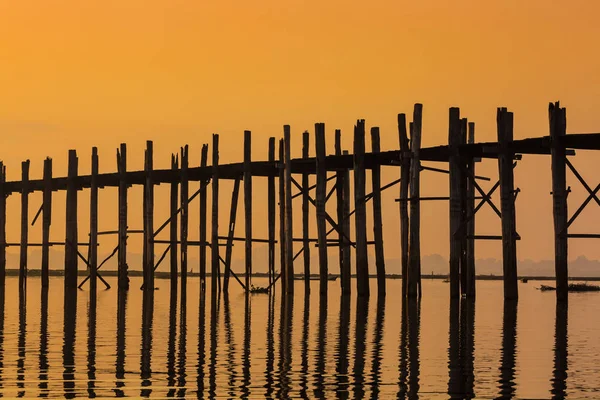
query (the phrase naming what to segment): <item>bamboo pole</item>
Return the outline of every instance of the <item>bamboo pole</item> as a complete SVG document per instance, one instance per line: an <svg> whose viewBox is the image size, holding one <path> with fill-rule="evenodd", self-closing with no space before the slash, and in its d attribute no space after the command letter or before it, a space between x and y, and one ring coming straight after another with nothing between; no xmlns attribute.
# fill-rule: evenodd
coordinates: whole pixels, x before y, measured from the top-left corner
<svg viewBox="0 0 600 400"><path fill-rule="evenodd" d="M249 290L251 282L252 270L252 172L251 141L251 131L244 131L244 152L243 169L244 191L245 230L245 287Z"/></svg>
<svg viewBox="0 0 600 400"><path fill-rule="evenodd" d="M405 199L409 197L410 163L410 151L406 125L406 119L405 114L398 114L398 121L399 139L401 154L401 166L400 199ZM409 225L408 202L400 201L400 208L401 250L402 286L402 291L403 297L407 296L408 280L409 239Z"/></svg>
<svg viewBox="0 0 600 400"><path fill-rule="evenodd" d="M218 241L219 211L219 175L218 171L219 163L219 138L218 134L213 134L212 163L212 207L211 230L211 289L212 293L211 296L216 296L218 285L217 279L220 267L219 264L219 245Z"/></svg>
<svg viewBox="0 0 600 400"><path fill-rule="evenodd" d="M286 252L285 213L285 166L284 143L283 139L280 139L279 144L279 208L280 224L279 228L280 236L279 234L280 242L280 270L282 286L282 293L287 291L286 267Z"/></svg>
<svg viewBox="0 0 600 400"><path fill-rule="evenodd" d="M42 276L42 288L48 288L49 284L49 248L52 204L52 159L46 158L44 161L44 168L43 177L44 183L42 213L42 258L41 262Z"/></svg>
<svg viewBox="0 0 600 400"><path fill-rule="evenodd" d="M304 278L305 289L305 293L310 293L310 246L309 237L310 233L309 231L310 227L309 222L309 186L310 186L308 173L302 173L302 186L303 190L302 197L302 221L303 243ZM308 131L303 132L303 140L302 155L303 159L309 159L309 139L310 135Z"/></svg>
<svg viewBox="0 0 600 400"><path fill-rule="evenodd" d="M500 190L502 229L503 259L504 285L504 295L506 300L516 300L518 297L517 274L516 236L515 221L514 186L513 165L514 153L509 146L513 139L513 114L504 108L499 108L497 114L498 136L498 141L500 149L500 153L498 157L498 162L500 181Z"/></svg>
<svg viewBox="0 0 600 400"><path fill-rule="evenodd" d="M178 270L178 231L177 216L171 218L169 223L170 241L170 247L169 251L170 255L170 271L171 293L175 293L177 288ZM178 200L179 198L178 193L179 189L177 180L173 180L170 184L170 215L174 215L178 209ZM172 154L171 159L171 169L174 175L179 168L179 159L177 155Z"/></svg>
<svg viewBox="0 0 600 400"><path fill-rule="evenodd" d="M366 219L365 186L365 124L364 120L358 120L354 130L354 182L355 204L356 256L357 293L359 297L369 296L369 278L367 248Z"/></svg>
<svg viewBox="0 0 600 400"><path fill-rule="evenodd" d="M378 289L378 295L385 295L386 291L385 262L383 242L383 231L382 227L383 223L381 205L381 168L379 164L375 164L372 168L372 172L373 214L374 246L375 248L376 266ZM380 133L378 127L371 127L371 139L372 153L377 155L380 151Z"/></svg>
<svg viewBox="0 0 600 400"><path fill-rule="evenodd" d="M201 187L199 203L200 214L199 229L199 239L200 243L199 250L199 267L200 275L201 291L205 289L206 285L206 269L207 247L207 185L203 185L201 181ZM201 168L207 168L208 152L208 144L203 144L201 152Z"/></svg>
<svg viewBox="0 0 600 400"><path fill-rule="evenodd" d="M344 267L341 271L341 279L342 295L350 296L351 292L351 246L348 240L344 239L350 237L350 218L345 218L342 223L341 228L343 233L342 238L343 236L342 256L343 260L342 264ZM348 169L344 170L343 185L343 213L346 217L350 212L350 173ZM344 150L342 155L347 155L350 153L346 150Z"/></svg>
<svg viewBox="0 0 600 400"><path fill-rule="evenodd" d="M88 262L90 270L90 290L94 297L97 287L97 275L98 259L97 255L98 239L98 178L99 168L98 151L96 147L92 147L92 154L91 178L90 193L90 215L89 258Z"/></svg>
<svg viewBox="0 0 600 400"><path fill-rule="evenodd" d="M77 220L77 190L76 181L78 173L78 158L75 150L69 150L67 187L66 200L66 225L65 266L65 289L75 289L77 285L78 256L77 255L78 231Z"/></svg>
<svg viewBox="0 0 600 400"><path fill-rule="evenodd" d="M325 125L322 123L315 124L316 164L316 193L315 193L317 225L319 260L320 293L323 295L327 294L328 275L327 240L326 235L327 231L326 226L326 209L327 171L325 161L326 157L325 136Z"/></svg>
<svg viewBox="0 0 600 400"><path fill-rule="evenodd" d="M568 217L566 181L566 158L563 140L566 134L566 109L560 107L560 103L549 104L549 117L551 144L552 190L553 200L554 236L555 264L555 270L557 294L557 300L562 302L568 300Z"/></svg>
<svg viewBox="0 0 600 400"><path fill-rule="evenodd" d="M154 230L153 226L154 208L153 158L153 141L147 141L145 163L145 191L144 195L145 203L144 227L145 233L145 244L146 254L144 267L144 280L143 284L145 290L154 291L154 243L153 236Z"/></svg>
<svg viewBox="0 0 600 400"><path fill-rule="evenodd" d="M29 174L30 160L22 161L22 178L21 201L21 232L20 253L19 276L19 287L22 291L26 286L28 253L28 229L29 223L28 219L29 213L28 214L29 202L28 200L29 196Z"/></svg>
<svg viewBox="0 0 600 400"><path fill-rule="evenodd" d="M128 186L126 178L127 170L127 151L126 144L122 143L117 151L117 162L119 178L118 201L119 212L118 215L118 285L119 289L128 289L129 285L127 258L127 194Z"/></svg>
<svg viewBox="0 0 600 400"><path fill-rule="evenodd" d="M475 283L475 279L476 275L475 270L475 211L475 190L473 182L475 178L475 163L472 157L469 159L468 170L469 178L467 182L467 212L466 217L468 221L467 228L467 245L466 286L466 296L470 298L474 298L476 294ZM475 124L472 122L468 122L468 144L475 144Z"/></svg>
<svg viewBox="0 0 600 400"><path fill-rule="evenodd" d="M460 179L461 179L459 146L461 142L460 115L460 109L453 107L449 111L449 136L448 140L450 153L449 164L450 220L450 298L456 298L460 297L460 272L461 250L461 242L458 234L461 224L462 217L461 198L460 190L461 186Z"/></svg>
<svg viewBox="0 0 600 400"><path fill-rule="evenodd" d="M233 242L235 231L236 220L238 200L239 195L240 179L235 179L232 195L230 214L230 220L228 226L228 233L226 249L225 266L224 278L223 285L223 290L227 295L229 284L229 280L231 269L232 252Z"/></svg>
<svg viewBox="0 0 600 400"><path fill-rule="evenodd" d="M4 294L6 270L6 195L5 191L6 173L6 169L2 161L0 161L0 289L2 293L2 298L4 298Z"/></svg>
<svg viewBox="0 0 600 400"><path fill-rule="evenodd" d="M181 153L180 202L181 202L180 225L180 265L181 281L182 287L187 285L188 253L189 203L188 204L189 194L189 180L188 176L189 158L189 150L188 145L186 145L180 149Z"/></svg>
<svg viewBox="0 0 600 400"><path fill-rule="evenodd" d="M274 278L275 264L275 208L276 203L275 194L275 177L271 175L267 178L268 192L268 238L269 242L268 246L269 260L269 287L273 282ZM271 163L275 161L275 137L269 137L268 148L268 159Z"/></svg>
<svg viewBox="0 0 600 400"><path fill-rule="evenodd" d="M294 290L294 279L293 256L293 235L292 202L292 188L291 165L291 139L290 126L285 124L284 129L284 146L285 168L285 236L286 272L287 285L286 290L287 294L292 294Z"/></svg>

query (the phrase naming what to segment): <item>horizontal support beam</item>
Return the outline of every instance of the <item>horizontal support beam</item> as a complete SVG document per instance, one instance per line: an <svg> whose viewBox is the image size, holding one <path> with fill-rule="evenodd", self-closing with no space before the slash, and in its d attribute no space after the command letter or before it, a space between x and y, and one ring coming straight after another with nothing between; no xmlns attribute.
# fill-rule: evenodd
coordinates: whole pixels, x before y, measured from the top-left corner
<svg viewBox="0 0 600 400"><path fill-rule="evenodd" d="M229 238L226 236L218 236L219 241L220 240L229 240L227 239L234 241L246 241L246 238L241 237L237 237ZM268 243L272 242L268 239L263 239L254 238L250 239L251 242L262 243ZM274 239L273 243L278 243L278 241Z"/></svg>

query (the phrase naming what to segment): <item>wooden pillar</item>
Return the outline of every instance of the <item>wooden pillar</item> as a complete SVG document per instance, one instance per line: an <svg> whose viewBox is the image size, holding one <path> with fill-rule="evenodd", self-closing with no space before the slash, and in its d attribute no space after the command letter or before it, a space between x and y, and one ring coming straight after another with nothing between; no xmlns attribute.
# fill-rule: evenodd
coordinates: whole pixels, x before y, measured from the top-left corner
<svg viewBox="0 0 600 400"><path fill-rule="evenodd" d="M271 285L274 279L275 263L275 207L276 203L275 194L275 175L271 175L267 178L268 192L268 236L269 242L268 246L269 258L269 285ZM268 158L269 162L274 163L275 161L275 138L270 136L268 147Z"/></svg>
<svg viewBox="0 0 600 400"><path fill-rule="evenodd" d="M346 257L345 251L347 243L346 237L350 237L349 233L345 228L348 219L345 209L345 195L344 191L347 184L346 176L348 171L339 169L336 173L336 200L337 222L338 226L341 231L338 235L339 257L340 281L342 295L349 294L350 284L350 268L349 261ZM341 134L341 130L337 129L335 132L335 156L342 156Z"/></svg>
<svg viewBox="0 0 600 400"><path fill-rule="evenodd" d="M460 228L462 218L461 197L461 161L459 151L459 147L461 143L461 131L460 112L459 108L452 107L449 111L449 136L448 140L450 153L449 160L449 188L450 198L449 205L450 227L449 231L450 237L450 298L460 298L460 272L461 250L461 241L458 234Z"/></svg>
<svg viewBox="0 0 600 400"><path fill-rule="evenodd" d="M212 163L212 207L211 230L211 286L212 296L215 296L218 288L218 272L220 267L218 235L219 217L219 138L219 134L213 134Z"/></svg>
<svg viewBox="0 0 600 400"><path fill-rule="evenodd" d="M0 290L4 293L5 284L6 268L6 194L5 190L6 174L6 169L1 160L0 162Z"/></svg>
<svg viewBox="0 0 600 400"><path fill-rule="evenodd" d="M117 163L119 179L118 198L118 205L119 209L118 216L118 285L119 289L129 289L129 284L127 258L127 202L127 196L128 186L126 178L127 168L127 151L126 144L122 143L117 151Z"/></svg>
<svg viewBox="0 0 600 400"><path fill-rule="evenodd" d="M251 161L251 131L244 131L244 152L243 169L244 191L245 230L245 284L247 289L250 289L252 270L252 178Z"/></svg>
<svg viewBox="0 0 600 400"><path fill-rule="evenodd" d="M204 290L206 286L206 272L207 238L207 185L202 179L200 183L203 187L200 194L199 204L200 214L199 229L200 227L199 239L200 243L199 250L199 269L201 286L201 290ZM201 168L207 168L208 152L208 144L203 144L201 152Z"/></svg>
<svg viewBox="0 0 600 400"><path fill-rule="evenodd" d="M328 275L327 240L326 217L327 174L326 163L325 128L324 123L317 123L315 124L316 164L316 193L315 193L317 225L318 252L319 258L320 294L327 294Z"/></svg>
<svg viewBox="0 0 600 400"><path fill-rule="evenodd" d="M383 242L383 231L382 227L383 223L381 205L381 169L379 164L375 163L372 167L372 191L373 195L372 199L373 209L373 223L377 277L378 291L378 295L385 295L386 291L385 262ZM377 155L380 151L380 133L378 127L371 127L371 137L372 153Z"/></svg>
<svg viewBox="0 0 600 400"><path fill-rule="evenodd" d="M42 288L48 288L49 284L49 248L51 219L52 205L52 159L47 157L44 161L43 182L43 194L42 217L42 258L41 262L42 276Z"/></svg>
<svg viewBox="0 0 600 400"><path fill-rule="evenodd" d="M417 287L419 298L422 294L421 277L420 230L420 172L421 168L420 159L420 155L422 124L422 104L416 103L414 107L412 127L410 132L411 138L410 144L412 156L410 170L410 219L409 254L409 281L408 295L413 298L416 294L415 290Z"/></svg>
<svg viewBox="0 0 600 400"><path fill-rule="evenodd" d="M22 162L22 177L21 200L21 228L20 251L19 278L19 287L22 291L26 285L27 274L28 246L28 228L29 224L28 219L28 207L29 189L29 173L30 161L28 160Z"/></svg>
<svg viewBox="0 0 600 400"><path fill-rule="evenodd" d="M568 296L568 216L566 180L566 160L565 147L563 139L566 134L566 109L560 107L560 103L549 104L549 116L551 143L552 193L553 197L554 239L555 261L555 269L557 296L557 301L568 301Z"/></svg>
<svg viewBox="0 0 600 400"><path fill-rule="evenodd" d="M341 273L341 279L342 295L351 295L351 246L348 239L345 239L342 248L342 256L343 260L342 264L344 267ZM344 170L343 187L343 214L345 218L341 227L344 234L345 238L350 238L350 219L348 216L350 213L350 173L348 169ZM348 151L344 150L342 155L349 155Z"/></svg>
<svg viewBox="0 0 600 400"><path fill-rule="evenodd" d="M500 150L498 157L498 162L500 182L500 192L502 224L503 269L504 277L504 295L506 300L514 300L518 298L517 272L517 267L515 215L513 163L514 157L514 152L510 147L513 137L513 116L512 112L507 112L505 108L500 108L497 113L498 139Z"/></svg>
<svg viewBox="0 0 600 400"><path fill-rule="evenodd" d="M470 298L474 298L476 293L475 284L475 279L476 275L475 270L475 241L474 237L475 233L475 216L474 212L475 208L475 188L473 183L475 175L475 160L470 157L468 167L467 194L467 212L466 217L468 221L467 228L467 245L466 252L467 256L466 275L466 296ZM475 124L472 122L468 122L468 144L475 144Z"/></svg>
<svg viewBox="0 0 600 400"><path fill-rule="evenodd" d="M178 190L178 182L174 179L170 184L170 215L172 216L169 224L170 232L170 269L171 293L175 293L177 285L178 273L178 231L177 216L174 216L178 209L178 201L179 197ZM179 169L179 157L172 153L171 162L171 167L174 177Z"/></svg>
<svg viewBox="0 0 600 400"><path fill-rule="evenodd" d="M153 168L153 141L147 141L145 156L145 191L144 195L145 203L144 227L145 233L145 251L146 249L145 264L143 265L144 273L144 289L152 291L154 288L154 242L153 235L154 231L153 227L154 197Z"/></svg>
<svg viewBox="0 0 600 400"><path fill-rule="evenodd" d="M364 120L358 120L354 130L354 179L355 201L356 260L357 291L358 296L369 296L369 278L367 248L366 219L365 184L365 124Z"/></svg>
<svg viewBox="0 0 600 400"><path fill-rule="evenodd" d="M75 150L69 150L68 167L66 202L66 223L65 268L64 276L66 289L75 289L77 286L77 273L78 261L77 250L78 237L77 214L77 188L76 181L78 173L78 158Z"/></svg>
<svg viewBox="0 0 600 400"><path fill-rule="evenodd" d="M303 250L304 272L305 293L310 293L310 244L309 237L310 233L309 231L310 227L309 222L309 210L310 206L309 197L309 174L305 172L302 175L302 187L303 191L302 200L302 216ZM308 131L304 131L302 139L303 139L302 155L303 159L309 159L309 139L310 135Z"/></svg>
<svg viewBox="0 0 600 400"><path fill-rule="evenodd" d="M188 156L189 152L188 145L185 145L181 150L181 155L180 200L181 205L180 226L180 269L182 286L186 286L187 282L188 256L188 227L189 205L188 207L189 189L188 174L189 158Z"/></svg>
<svg viewBox="0 0 600 400"><path fill-rule="evenodd" d="M285 166L284 143L283 139L280 139L279 144L279 211L280 221L279 228L280 236L279 234L280 250L280 270L282 286L282 293L287 291L286 264L286 249L285 218Z"/></svg>
<svg viewBox="0 0 600 400"><path fill-rule="evenodd" d="M458 233L461 243L460 279L461 295L466 295L467 289L467 265L468 261L467 248L468 244L467 233L467 222L468 201L467 197L468 191L468 156L464 154L461 154L461 159L460 170L461 174L460 178L461 208L461 228ZM467 128L468 122L466 118L462 118L460 122L461 141L460 144L464 146L467 142Z"/></svg>
<svg viewBox="0 0 600 400"><path fill-rule="evenodd" d="M286 274L287 284L286 291L288 294L292 294L294 290L293 245L292 193L291 170L291 139L290 126L285 124L284 129L284 146L285 168L285 224L286 270L287 268Z"/></svg>
<svg viewBox="0 0 600 400"><path fill-rule="evenodd" d="M398 114L398 121L399 139L401 154L400 198L400 225L401 247L402 289L403 298L407 295L408 281L409 238L409 226L408 203L409 194L410 164L411 162L409 142L406 125L406 119L405 114Z"/></svg>
<svg viewBox="0 0 600 400"><path fill-rule="evenodd" d="M228 234L226 248L225 264L225 268L223 286L223 290L226 295L228 293L229 281L231 267L232 253L233 241L235 230L236 218L239 193L240 180L239 178L235 180L232 195L230 214L230 220L228 226Z"/></svg>
<svg viewBox="0 0 600 400"><path fill-rule="evenodd" d="M98 239L98 178L99 168L98 151L96 147L92 147L92 154L91 178L90 191L90 216L89 259L88 261L90 269L90 292L95 293L97 286L97 273L98 259L97 255Z"/></svg>

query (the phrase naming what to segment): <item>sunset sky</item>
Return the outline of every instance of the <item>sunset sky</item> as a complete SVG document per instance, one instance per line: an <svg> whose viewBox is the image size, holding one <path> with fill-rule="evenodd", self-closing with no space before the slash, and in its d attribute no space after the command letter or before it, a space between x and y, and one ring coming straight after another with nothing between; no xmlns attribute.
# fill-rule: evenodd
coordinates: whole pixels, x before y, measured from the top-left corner
<svg viewBox="0 0 600 400"><path fill-rule="evenodd" d="M398 149L396 115L401 112L412 114L413 103L424 103L423 147L447 143L449 106L461 106L461 115L476 123L477 141L496 140L495 107L505 106L515 113L515 138L548 135L547 102L559 100L567 107L568 133L600 132L600 57L598 52L600 3L592 0L564 2L534 0L497 2L479 1L289 1L259 0L250 2L234 1L133 0L41 1L0 1L0 158L7 166L9 180L20 179L20 161L31 158L33 178L41 178L43 158L53 157L56 175L65 175L68 148L78 149L81 174L89 172L91 147L99 147L101 172L116 171L115 150L122 141L129 145L129 169L141 169L145 139L155 140L155 168L168 168L171 153L189 143L192 165L198 165L201 145L210 141L212 133L221 133L221 163L241 161L243 130L253 131L253 158L266 160L268 136L281 137L284 123L292 126L294 155L301 156L301 131L314 132L314 122L325 122L328 152L333 152L333 129L342 128L344 149L352 149L352 128L357 118L365 118L368 127L381 127L383 149ZM515 184L522 190L517 203L518 258L551 259L553 255L550 157L526 156L516 171ZM422 254L448 254L448 204L424 204L422 208ZM386 258L399 257L398 189L392 189L384 197ZM255 180L255 237L266 237L266 200L263 181ZM101 229L117 229L116 190L102 192ZM582 152L573 161L594 188L598 181L598 156ZM448 190L447 176L422 172L423 195L446 195ZM570 257L600 258L600 246L592 240L570 240ZM572 227L573 232L599 233L597 207L593 204ZM52 238L64 237L64 194L55 194ZM11 242L19 238L19 201L17 195L9 197L8 230ZM488 210L478 215L478 234L500 234L499 219ZM131 189L130 227L141 228L141 190ZM569 213L573 212L587 195L570 174ZM226 234L231 181L222 186L221 233ZM157 188L157 225L167 214L168 187ZM88 191L80 195L80 238L87 237ZM500 243L478 243L477 257L501 257ZM497 180L497 162L487 160L478 171ZM197 212L195 204L191 217L192 240L197 237ZM41 194L31 195L31 218L41 203ZM398 178L398 170L385 169L384 183ZM40 226L31 229L32 242L40 238ZM113 244L107 240L101 251L111 251ZM399 272L399 264L388 267L389 272ZM236 257L244 257L241 248L234 252ZM300 218L294 229L300 236ZM241 237L243 222L236 226Z"/></svg>

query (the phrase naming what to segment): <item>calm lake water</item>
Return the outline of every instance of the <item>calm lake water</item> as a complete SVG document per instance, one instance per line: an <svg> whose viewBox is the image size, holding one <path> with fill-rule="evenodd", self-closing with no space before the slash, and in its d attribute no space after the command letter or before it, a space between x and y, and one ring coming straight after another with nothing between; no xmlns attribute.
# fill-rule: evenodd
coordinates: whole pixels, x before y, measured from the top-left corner
<svg viewBox="0 0 600 400"><path fill-rule="evenodd" d="M233 280L229 296L212 301L210 290L201 297L197 278L190 278L182 303L182 291L171 297L169 280L157 280L153 301L144 297L139 289L142 279L132 278L130 293L119 298L117 289L100 290L94 302L86 289L64 301L62 278L52 278L48 295L41 295L39 278L28 278L26 301L19 301L17 278L7 277L0 318L0 394L5 397L98 397L149 396L154 397L299 398L490 398L507 397L530 398L600 398L600 293L571 294L568 307L556 307L554 293L536 291L537 282L521 283L519 304L503 302L501 281L477 281L477 302L450 301L448 283L424 280L422 303L401 304L401 280L388 280L388 296L382 300L373 295L370 300L340 299L339 282L329 282L329 298L320 299L317 281L312 282L312 295L305 299L302 282L297 282L294 300L281 303L279 286L274 297L262 294L246 297ZM266 280L256 278L254 284L262 285Z"/></svg>

